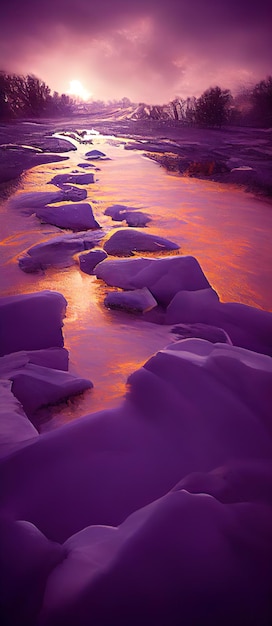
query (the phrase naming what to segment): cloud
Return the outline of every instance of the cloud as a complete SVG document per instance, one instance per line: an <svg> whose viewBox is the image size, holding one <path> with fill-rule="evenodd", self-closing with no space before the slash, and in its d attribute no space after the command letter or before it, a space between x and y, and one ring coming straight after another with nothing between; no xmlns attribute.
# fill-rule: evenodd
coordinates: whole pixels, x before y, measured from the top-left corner
<svg viewBox="0 0 272 626"><path fill-rule="evenodd" d="M271 71L271 61L270 26L272 18L271 1L265 0L257 3L233 0L223 3L215 0L168 0L164 2L157 0L101 0L97 3L87 0L48 0L37 4L36 0L10 0L1 10L0 35L0 54L3 69L16 72L35 73L45 80L54 89L66 91L72 79L81 80L87 90L93 92L95 97L114 98L126 95L137 101L164 102L178 94L186 96L193 94L197 95L210 85L218 83L231 88L241 81L256 82Z"/></svg>

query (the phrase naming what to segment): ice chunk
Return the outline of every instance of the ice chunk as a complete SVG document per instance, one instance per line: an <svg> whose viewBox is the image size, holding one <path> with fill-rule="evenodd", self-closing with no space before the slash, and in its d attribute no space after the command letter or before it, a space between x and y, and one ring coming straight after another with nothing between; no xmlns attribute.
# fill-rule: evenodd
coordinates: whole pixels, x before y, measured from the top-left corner
<svg viewBox="0 0 272 626"><path fill-rule="evenodd" d="M106 252L102 250L93 250L87 253L79 255L79 261L80 269L84 272L88 274L92 274L93 273L93 269L97 266L97 264L104 260L107 256Z"/></svg>
<svg viewBox="0 0 272 626"><path fill-rule="evenodd" d="M36 215L44 222L52 224L62 228L66 228L77 231L100 228L100 226L94 217L91 205L87 203L75 203L71 204L66 204L55 207L46 206L36 211Z"/></svg>
<svg viewBox="0 0 272 626"><path fill-rule="evenodd" d="M2 355L21 350L36 350L53 347L63 347L62 322L66 308L66 299L59 293L51 291L42 291L36 293L4 297L0 299L0 355Z"/></svg>
<svg viewBox="0 0 272 626"><path fill-rule="evenodd" d="M144 288L136 290L119 292L121 291L110 292L106 297L104 302L105 306L115 309L122 309L134 312L144 312L148 311L157 306L157 302L156 301L149 290L145 286Z"/></svg>
<svg viewBox="0 0 272 626"><path fill-rule="evenodd" d="M109 238L104 245L104 248L108 254L117 255L131 255L135 251L154 251L159 252L167 250L175 250L179 249L179 245L164 238L154 235L148 234L132 229L120 229Z"/></svg>

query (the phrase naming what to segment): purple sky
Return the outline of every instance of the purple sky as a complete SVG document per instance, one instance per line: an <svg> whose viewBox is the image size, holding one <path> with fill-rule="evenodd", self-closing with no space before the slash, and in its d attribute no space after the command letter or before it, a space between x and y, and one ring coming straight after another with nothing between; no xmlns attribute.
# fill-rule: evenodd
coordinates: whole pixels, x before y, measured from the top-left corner
<svg viewBox="0 0 272 626"><path fill-rule="evenodd" d="M79 80L94 98L112 99L127 96L136 101L163 103L176 96L200 95L204 89L217 84L234 90L237 85L254 83L272 73L272 49L271 40L272 6L271 0L112 0L14 0L7 0L0 13L0 69L21 73L34 73L59 92L67 92L71 80Z"/></svg>

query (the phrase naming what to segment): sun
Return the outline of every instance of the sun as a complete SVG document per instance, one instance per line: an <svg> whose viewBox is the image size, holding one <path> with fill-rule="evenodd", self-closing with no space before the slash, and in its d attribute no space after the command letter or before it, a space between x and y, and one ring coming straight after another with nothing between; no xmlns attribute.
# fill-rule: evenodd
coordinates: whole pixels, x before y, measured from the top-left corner
<svg viewBox="0 0 272 626"><path fill-rule="evenodd" d="M77 97L81 99L86 101L87 100L91 97L91 93L87 92L80 81L78 80L74 80L70 81L70 88L68 92L69 94Z"/></svg>

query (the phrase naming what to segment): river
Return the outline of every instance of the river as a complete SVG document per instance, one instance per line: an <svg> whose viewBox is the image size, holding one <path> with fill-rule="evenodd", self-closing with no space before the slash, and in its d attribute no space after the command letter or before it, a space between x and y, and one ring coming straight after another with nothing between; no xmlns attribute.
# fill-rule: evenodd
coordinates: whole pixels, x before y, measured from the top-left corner
<svg viewBox="0 0 272 626"><path fill-rule="evenodd" d="M271 204L241 190L226 185L168 174L156 163L148 159L139 151L125 149L126 140L111 137L95 136L93 147L106 153L110 160L96 162L99 168L95 173L95 183L86 187L88 194L87 199L92 205L95 217L106 232L124 226L103 214L106 207L112 204L136 206L148 213L152 219L145 231L166 237L180 245L180 253L193 255L197 258L208 279L223 301L235 301L272 311L272 249L271 245L272 217ZM93 277L82 273L77 265L63 270L50 269L44 275L26 274L18 268L18 257L29 247L59 233L60 229L47 225L41 225L35 216L27 216L10 207L7 200L0 203L1 231L1 295L8 295L50 289L62 292L68 302L67 315L64 324L65 346L70 350L70 371L91 379L94 384L94 389L54 410L52 419L40 426L43 431L85 414L116 405L126 390L126 378L155 352L174 339L170 328L142 321L136 316L106 310L103 303L108 287ZM78 144L77 152L70 152L68 161L42 165L27 171L14 191L14 195L34 191L53 191L57 189L48 183L54 175L75 170L90 147Z"/></svg>

